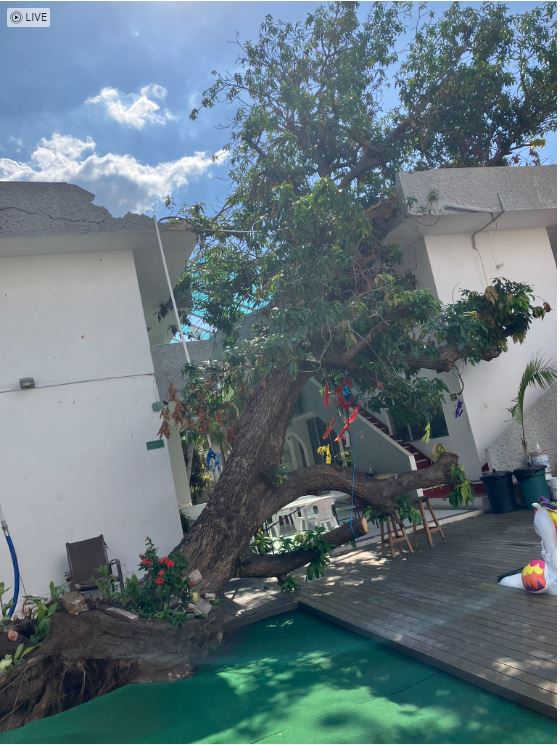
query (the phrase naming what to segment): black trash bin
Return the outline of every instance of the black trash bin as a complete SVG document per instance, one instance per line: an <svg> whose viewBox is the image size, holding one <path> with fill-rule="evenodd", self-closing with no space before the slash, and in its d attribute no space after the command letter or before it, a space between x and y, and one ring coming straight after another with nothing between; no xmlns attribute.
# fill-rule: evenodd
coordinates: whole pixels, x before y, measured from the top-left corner
<svg viewBox="0 0 560 745"><path fill-rule="evenodd" d="M514 474L521 487L525 506L530 509L533 503L538 503L540 498L548 498L549 492L545 476L545 465L535 465L522 468L514 469Z"/></svg>
<svg viewBox="0 0 560 745"><path fill-rule="evenodd" d="M515 501L511 471L493 471L489 473L482 474L481 479L485 486L493 513L504 513L513 511L515 508Z"/></svg>

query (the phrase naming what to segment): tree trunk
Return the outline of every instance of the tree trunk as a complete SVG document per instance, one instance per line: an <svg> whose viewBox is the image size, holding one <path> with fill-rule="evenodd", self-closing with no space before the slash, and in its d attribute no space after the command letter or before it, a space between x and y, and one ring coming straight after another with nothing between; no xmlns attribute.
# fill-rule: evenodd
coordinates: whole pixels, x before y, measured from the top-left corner
<svg viewBox="0 0 560 745"><path fill-rule="evenodd" d="M189 562L190 569L199 569L209 589L217 592L234 573L238 557L248 546L259 525L275 511L269 509L267 497L273 486L273 471L280 463L292 408L309 376L302 374L295 380L286 369L280 369L264 379L252 395L240 419L238 434L220 477L203 512L192 530L181 543L181 549Z"/></svg>

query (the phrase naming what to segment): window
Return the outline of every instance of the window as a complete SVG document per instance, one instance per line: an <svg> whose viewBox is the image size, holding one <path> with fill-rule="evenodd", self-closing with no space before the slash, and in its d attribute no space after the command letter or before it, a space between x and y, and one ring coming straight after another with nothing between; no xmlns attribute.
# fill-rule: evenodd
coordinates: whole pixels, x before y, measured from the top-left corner
<svg viewBox="0 0 560 745"><path fill-rule="evenodd" d="M407 442L419 440L424 436L426 421L411 421L401 425L395 426L395 436L400 440ZM431 439L448 436L449 433L447 427L443 409L440 409L430 421L430 435Z"/></svg>

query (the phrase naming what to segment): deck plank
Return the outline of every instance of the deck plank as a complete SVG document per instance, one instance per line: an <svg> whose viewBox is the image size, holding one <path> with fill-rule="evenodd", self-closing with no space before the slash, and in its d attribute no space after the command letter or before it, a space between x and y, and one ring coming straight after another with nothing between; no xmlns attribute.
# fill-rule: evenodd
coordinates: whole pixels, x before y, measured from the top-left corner
<svg viewBox="0 0 560 745"><path fill-rule="evenodd" d="M428 547L420 536L416 553L400 555L393 559L382 556L378 545L334 559L325 579L305 585L298 593L301 607L364 635L383 640L396 647L444 670L549 716L556 716L556 597L549 595L534 596L517 590L498 586L494 579L501 573L519 567L540 556L540 545L532 526L532 512L525 511L499 515L487 515L446 526L446 542L435 541L433 549Z"/></svg>

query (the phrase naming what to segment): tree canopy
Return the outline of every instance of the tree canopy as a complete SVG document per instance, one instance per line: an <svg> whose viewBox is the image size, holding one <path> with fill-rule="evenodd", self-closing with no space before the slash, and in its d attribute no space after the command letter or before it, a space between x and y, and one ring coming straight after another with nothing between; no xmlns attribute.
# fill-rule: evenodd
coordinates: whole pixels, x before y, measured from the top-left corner
<svg viewBox="0 0 560 745"><path fill-rule="evenodd" d="M555 126L555 8L551 2L517 15L502 3L483 3L474 9L455 2L439 16L413 3L374 3L364 18L355 2L323 5L298 24L285 23L266 16L256 42L239 42L239 61L234 73L215 73L215 82L203 95L201 107L210 108L225 101L231 108L229 152L231 192L218 214L210 215L200 203L184 210L201 239L198 254L183 277L181 290L193 300L195 312L224 335L228 363L213 368L211 377L191 370L187 409L213 410L226 395L231 413L232 391L244 392L259 378L284 365L294 373L311 372L320 380L338 380L350 374L355 384L369 391L371 408L389 407L428 418L445 390L441 378L422 375L421 370L449 371L460 357L471 363L492 359L506 349L507 337L522 341L533 318L544 314L543 307L533 305L530 286L499 279L483 293L465 291L460 301L445 307L401 268L399 247L384 241L395 205L395 174L400 170L509 164L525 153L536 162L543 136ZM250 308L258 309L249 338L240 337L235 327Z"/></svg>

